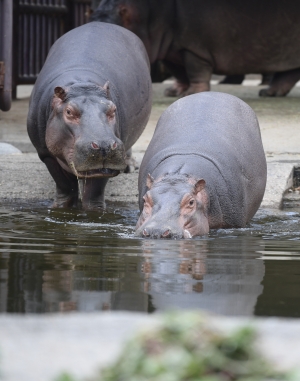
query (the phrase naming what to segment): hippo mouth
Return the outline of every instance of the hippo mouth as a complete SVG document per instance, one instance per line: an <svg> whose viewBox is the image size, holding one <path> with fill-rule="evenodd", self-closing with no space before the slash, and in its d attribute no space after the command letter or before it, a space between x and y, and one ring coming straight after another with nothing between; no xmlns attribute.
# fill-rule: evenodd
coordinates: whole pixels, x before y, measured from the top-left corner
<svg viewBox="0 0 300 381"><path fill-rule="evenodd" d="M73 162L71 160L67 166L63 161L58 158L56 158L61 167L67 171L73 174L78 178L92 178L109 177L113 177L117 176L120 172L120 169L101 168L94 169L81 171L77 170Z"/></svg>
<svg viewBox="0 0 300 381"><path fill-rule="evenodd" d="M101 168L99 169L95 169L87 171L76 171L76 174L78 178L86 178L113 177L117 176L120 172L121 171L107 168Z"/></svg>

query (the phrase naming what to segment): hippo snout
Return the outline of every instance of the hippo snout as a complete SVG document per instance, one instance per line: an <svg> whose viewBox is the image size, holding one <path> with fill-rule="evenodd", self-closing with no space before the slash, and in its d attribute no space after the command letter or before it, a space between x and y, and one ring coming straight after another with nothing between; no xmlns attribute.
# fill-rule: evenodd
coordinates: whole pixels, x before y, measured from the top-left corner
<svg viewBox="0 0 300 381"><path fill-rule="evenodd" d="M105 155L107 152L116 150L117 149L123 144L121 143L119 143L115 140L111 140L110 142L102 144L96 141L92 141L91 144L92 151L93 150L102 150L103 155Z"/></svg>
<svg viewBox="0 0 300 381"><path fill-rule="evenodd" d="M173 228L173 229L169 227L159 228L152 227L150 226L145 226L147 227L142 227L136 231L136 236L139 236L144 238L159 239L177 239L188 238L190 237L185 237L184 232L178 230Z"/></svg>
<svg viewBox="0 0 300 381"><path fill-rule="evenodd" d="M94 139L92 140L84 141L80 140L75 144L75 148L78 154L86 156L92 155L96 155L100 157L100 156L104 158L108 157L116 152L120 151L124 151L123 143L117 139L99 140Z"/></svg>
<svg viewBox="0 0 300 381"><path fill-rule="evenodd" d="M82 171L104 167L117 170L124 170L126 167L125 157L126 157L125 149L122 141L115 137L110 139L104 140L99 140L95 139L87 140L83 141L83 139L78 140L75 144L74 151L74 164L77 170L81 172Z"/></svg>

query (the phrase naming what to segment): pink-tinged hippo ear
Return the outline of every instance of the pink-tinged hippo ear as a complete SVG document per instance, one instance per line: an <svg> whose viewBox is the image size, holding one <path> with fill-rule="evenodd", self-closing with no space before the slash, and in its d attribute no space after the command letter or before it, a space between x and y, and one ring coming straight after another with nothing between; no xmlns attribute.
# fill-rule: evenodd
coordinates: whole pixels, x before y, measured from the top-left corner
<svg viewBox="0 0 300 381"><path fill-rule="evenodd" d="M104 85L103 88L106 92L108 100L109 99L111 99L110 95L110 91L109 82L108 80Z"/></svg>
<svg viewBox="0 0 300 381"><path fill-rule="evenodd" d="M197 180L194 186L195 191L196 195L197 193L202 191L205 187L206 183L204 179L201 179Z"/></svg>
<svg viewBox="0 0 300 381"><path fill-rule="evenodd" d="M54 93L56 97L61 99L63 101L66 99L67 93L66 89L65 89L61 87L57 86L56 88L55 86Z"/></svg>
<svg viewBox="0 0 300 381"><path fill-rule="evenodd" d="M153 184L154 180L154 178L149 174L148 173L146 184L147 188L150 190Z"/></svg>
<svg viewBox="0 0 300 381"><path fill-rule="evenodd" d="M122 26L128 29L131 29L129 28L132 23L132 14L130 7L127 6L123 3L118 6L118 13L122 21Z"/></svg>

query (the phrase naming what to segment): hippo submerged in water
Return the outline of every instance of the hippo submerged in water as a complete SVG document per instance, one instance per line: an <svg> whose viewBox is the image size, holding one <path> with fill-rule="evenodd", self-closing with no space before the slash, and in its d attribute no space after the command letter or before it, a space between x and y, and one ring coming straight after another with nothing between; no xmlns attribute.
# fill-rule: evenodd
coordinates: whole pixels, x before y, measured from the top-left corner
<svg viewBox="0 0 300 381"><path fill-rule="evenodd" d="M186 95L209 90L212 73L226 75L241 75L251 73L276 73L273 77L269 88L260 90L260 95L267 96L285 96L300 78L300 2L293 0L275 0L271 2L267 0L233 0L229 1L211 0L102 0L92 19L117 24L135 32L145 44L151 63L161 59L177 80L174 85L166 90L166 95L173 96Z"/></svg>
<svg viewBox="0 0 300 381"><path fill-rule="evenodd" d="M259 127L255 113L246 103L231 95L214 92L205 92L183 98L175 102L164 112L159 120L154 134L141 164L139 176L139 205L141 213L136 226L136 235L154 238L190 238L206 234L213 228L245 227L256 212L262 200L266 183L267 167Z"/></svg>
<svg viewBox="0 0 300 381"><path fill-rule="evenodd" d="M41 159L46 165L56 184L57 193L54 207L76 206L78 199L78 179L83 179L82 204L85 209L104 208L104 189L109 177L115 176L125 169L128 164L128 158L126 154L141 134L145 127L149 118L152 100L152 90L149 69L149 61L144 46L137 36L122 27L98 22L93 22L72 30L57 40L51 49L34 87L30 102L27 126L29 135Z"/></svg>

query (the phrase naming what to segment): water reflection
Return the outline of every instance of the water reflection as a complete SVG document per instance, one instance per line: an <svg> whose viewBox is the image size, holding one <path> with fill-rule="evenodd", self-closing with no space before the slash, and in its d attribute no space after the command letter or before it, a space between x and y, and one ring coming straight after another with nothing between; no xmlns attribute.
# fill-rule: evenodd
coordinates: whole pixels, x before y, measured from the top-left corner
<svg viewBox="0 0 300 381"><path fill-rule="evenodd" d="M217 231L202 239L171 241L134 239L133 234L137 211L126 208L114 210L102 216L71 211L54 212L13 210L8 208L0 208L0 311L28 313L79 311L119 310L138 311L147 313L172 308L200 308L226 315L300 316L298 289L300 285L300 250L298 246L295 221L299 223L297 215L293 215L291 224L286 226L284 239L278 235L279 228L290 219L287 215L271 220L263 216L258 216L250 228L230 231ZM285 234L288 228L291 236Z"/></svg>
<svg viewBox="0 0 300 381"><path fill-rule="evenodd" d="M263 290L262 282L264 275L264 262L257 259L256 251L261 248L261 241L250 237L243 237L243 239L188 241L183 240L171 245L169 253L163 253L160 249L161 241L145 241L143 246L145 255L151 265L151 272L148 276L149 288L153 298L153 305L160 310L164 310L171 307L184 309L199 308L227 315L253 315L257 298ZM160 250L160 255L155 254Z"/></svg>

